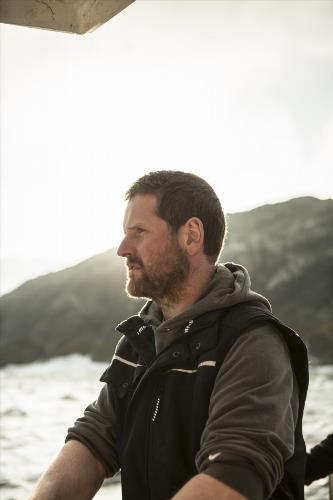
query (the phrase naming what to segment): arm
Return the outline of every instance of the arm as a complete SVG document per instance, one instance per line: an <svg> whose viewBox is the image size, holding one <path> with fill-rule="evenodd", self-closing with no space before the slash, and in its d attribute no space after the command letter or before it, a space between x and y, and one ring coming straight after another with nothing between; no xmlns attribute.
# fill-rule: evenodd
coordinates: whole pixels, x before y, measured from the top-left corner
<svg viewBox="0 0 333 500"><path fill-rule="evenodd" d="M305 479L305 484L308 485L314 481L329 475L331 473L333 473L333 433L331 433L321 442L312 448L307 454L306 468Z"/></svg>
<svg viewBox="0 0 333 500"><path fill-rule="evenodd" d="M111 395L107 384L105 384L100 393L98 399L87 407L84 413L68 431L67 442L47 471L41 478L30 500L86 500L90 500L100 487L105 477L109 477L113 475L119 470L119 466L114 434L115 414Z"/></svg>
<svg viewBox="0 0 333 500"><path fill-rule="evenodd" d="M78 441L73 440L66 443L54 461L40 479L33 494L29 500L69 500L91 500L100 487L105 477L105 470L103 466L91 452L82 444Z"/></svg>
<svg viewBox="0 0 333 500"><path fill-rule="evenodd" d="M294 453L294 432L298 411L298 388L294 376L287 347L277 331L270 325L265 325L242 335L231 348L217 376L214 388L211 395L208 420L201 438L201 447L196 458L198 472L211 476L247 498L259 500L269 498L284 475L284 464Z"/></svg>
<svg viewBox="0 0 333 500"><path fill-rule="evenodd" d="M187 483L173 498L173 500L222 500L246 500L246 498L236 491L220 481L219 481L208 475L204 474L198 474Z"/></svg>
<svg viewBox="0 0 333 500"><path fill-rule="evenodd" d="M68 433L66 438L66 442L73 440L80 441L104 466L106 473L106 477L111 477L119 471L119 463L116 443L115 428L116 423L114 406L110 388L106 383L100 393L98 399L88 406L85 410L83 416L77 419L74 425L68 429Z"/></svg>

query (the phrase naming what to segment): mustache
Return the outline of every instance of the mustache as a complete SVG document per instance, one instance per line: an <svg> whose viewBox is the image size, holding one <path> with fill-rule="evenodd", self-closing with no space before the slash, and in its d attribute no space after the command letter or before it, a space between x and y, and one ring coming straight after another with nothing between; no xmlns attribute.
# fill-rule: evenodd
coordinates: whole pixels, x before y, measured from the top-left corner
<svg viewBox="0 0 333 500"><path fill-rule="evenodd" d="M126 265L129 266L134 265L138 265L142 267L144 267L143 263L141 259L137 257L127 257L126 261Z"/></svg>

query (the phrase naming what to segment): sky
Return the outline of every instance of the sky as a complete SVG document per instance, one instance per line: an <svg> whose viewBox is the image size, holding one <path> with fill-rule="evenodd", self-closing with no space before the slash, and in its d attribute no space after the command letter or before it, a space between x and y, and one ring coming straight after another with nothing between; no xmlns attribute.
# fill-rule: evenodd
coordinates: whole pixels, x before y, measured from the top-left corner
<svg viewBox="0 0 333 500"><path fill-rule="evenodd" d="M164 169L190 171L205 178L215 189L226 212L238 212L300 196L333 197L333 2L324 0L255 1L199 0L137 0L119 14L91 33L79 35L2 24L0 29L1 51L1 292L5 293L29 279L70 266L117 245L121 241L125 191L136 178L150 171Z"/></svg>

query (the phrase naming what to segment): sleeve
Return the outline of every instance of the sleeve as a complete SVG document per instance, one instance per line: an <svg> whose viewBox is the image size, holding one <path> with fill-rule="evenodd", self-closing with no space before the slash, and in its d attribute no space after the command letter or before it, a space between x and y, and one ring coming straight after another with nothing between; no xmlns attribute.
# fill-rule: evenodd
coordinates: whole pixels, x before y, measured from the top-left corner
<svg viewBox="0 0 333 500"><path fill-rule="evenodd" d="M203 472L225 483L249 499L259 500L269 498L282 478L284 471L284 463L294 454L294 432L296 425L298 410L298 388L291 364L289 352L284 340L273 325L265 325L245 333L240 336L230 350L218 373L211 396L208 419L201 438L201 446L196 458L196 464L199 472Z"/></svg>
<svg viewBox="0 0 333 500"><path fill-rule="evenodd" d="M73 426L68 429L68 433L66 438L66 442L72 439L78 440L88 448L104 466L106 470L106 476L110 477L119 471L119 462L116 447L115 430L115 413L111 395L107 384L105 384L101 391L97 400L91 404L85 409L83 417L77 419Z"/></svg>
<svg viewBox="0 0 333 500"><path fill-rule="evenodd" d="M314 481L329 475L331 473L333 473L333 433L327 436L324 440L312 448L309 453L307 453L306 467L305 480L305 484L309 485Z"/></svg>

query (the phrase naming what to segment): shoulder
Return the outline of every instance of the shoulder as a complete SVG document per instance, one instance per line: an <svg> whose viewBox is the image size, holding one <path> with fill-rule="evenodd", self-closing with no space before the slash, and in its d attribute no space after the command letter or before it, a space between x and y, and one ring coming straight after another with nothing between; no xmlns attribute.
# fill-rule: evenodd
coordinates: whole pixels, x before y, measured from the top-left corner
<svg viewBox="0 0 333 500"><path fill-rule="evenodd" d="M268 355L272 358L276 356L285 358L286 356L289 360L289 350L286 342L278 327L272 323L267 322L267 323L256 326L248 329L240 336L239 336L230 350L229 355L234 351L242 352L249 355L254 355L257 357L262 357Z"/></svg>
<svg viewBox="0 0 333 500"><path fill-rule="evenodd" d="M229 350L220 371L220 377L227 373L234 373L237 378L246 378L253 383L265 383L269 381L283 379L287 377L291 380L293 379L293 371L290 352L286 342L283 336L275 325L268 323L250 329L239 336Z"/></svg>

